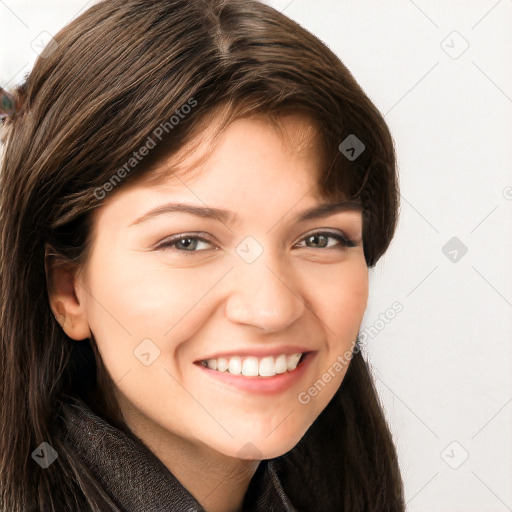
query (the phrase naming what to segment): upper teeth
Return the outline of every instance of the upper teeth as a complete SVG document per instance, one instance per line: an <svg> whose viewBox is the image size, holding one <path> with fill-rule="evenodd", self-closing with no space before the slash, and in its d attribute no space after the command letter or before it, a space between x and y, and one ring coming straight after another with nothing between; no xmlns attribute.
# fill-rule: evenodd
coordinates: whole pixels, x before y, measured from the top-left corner
<svg viewBox="0 0 512 512"><path fill-rule="evenodd" d="M201 362L203 365L211 369L223 372L227 370L230 374L249 376L257 376L268 377L294 370L297 366L303 353L296 353L291 355L267 356L262 358L258 358L253 356L245 357L235 356L228 358L209 359Z"/></svg>

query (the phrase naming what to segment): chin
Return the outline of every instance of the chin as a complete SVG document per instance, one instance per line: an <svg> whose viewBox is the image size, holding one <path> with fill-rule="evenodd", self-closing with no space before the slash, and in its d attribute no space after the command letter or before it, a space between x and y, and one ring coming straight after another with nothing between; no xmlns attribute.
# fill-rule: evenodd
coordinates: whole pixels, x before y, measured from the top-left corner
<svg viewBox="0 0 512 512"><path fill-rule="evenodd" d="M292 431L288 428L284 428L278 435L277 431L282 427L277 427L272 433L263 435L256 435L253 431L252 435L243 436L237 435L225 445L218 447L218 451L228 456L246 460L260 460L276 458L288 452L294 448L308 429L296 430Z"/></svg>

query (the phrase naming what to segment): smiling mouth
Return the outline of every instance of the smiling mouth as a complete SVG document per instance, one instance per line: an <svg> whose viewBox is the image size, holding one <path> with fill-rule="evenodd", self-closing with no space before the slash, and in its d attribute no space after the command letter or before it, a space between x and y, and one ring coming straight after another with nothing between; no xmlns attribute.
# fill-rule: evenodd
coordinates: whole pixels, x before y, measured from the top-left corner
<svg viewBox="0 0 512 512"><path fill-rule="evenodd" d="M273 356L258 357L252 356L243 356L221 357L214 359L203 360L198 363L205 367L214 371L249 377L270 377L294 371L303 361L307 353L284 354Z"/></svg>

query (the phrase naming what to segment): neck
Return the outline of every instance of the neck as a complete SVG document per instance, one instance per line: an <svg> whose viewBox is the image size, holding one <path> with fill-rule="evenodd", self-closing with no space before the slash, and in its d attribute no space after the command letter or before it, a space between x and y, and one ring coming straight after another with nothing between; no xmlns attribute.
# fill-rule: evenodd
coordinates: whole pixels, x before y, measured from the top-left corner
<svg viewBox="0 0 512 512"><path fill-rule="evenodd" d="M141 439L144 443L162 462L187 491L199 502L206 512L238 512L242 510L243 501L251 480L259 465L260 461L256 460L245 460L227 456L205 445L195 443L174 434L155 424L125 403L123 409L124 420L132 432Z"/></svg>
<svg viewBox="0 0 512 512"><path fill-rule="evenodd" d="M201 448L195 447L182 447L183 452L179 453L174 446L171 454L161 453L161 460L186 489L192 494L207 512L238 512L242 510L242 504L251 480L259 464L259 461L242 460L231 457L227 457L206 447Z"/></svg>

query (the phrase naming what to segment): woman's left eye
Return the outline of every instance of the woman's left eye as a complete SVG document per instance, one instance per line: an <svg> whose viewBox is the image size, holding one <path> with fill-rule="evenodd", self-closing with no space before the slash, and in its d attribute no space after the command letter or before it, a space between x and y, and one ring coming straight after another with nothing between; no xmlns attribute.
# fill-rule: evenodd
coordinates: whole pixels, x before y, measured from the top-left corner
<svg viewBox="0 0 512 512"><path fill-rule="evenodd" d="M316 247L307 246L313 248L331 248L337 246L350 247L354 247L358 245L343 235L339 233L323 232L316 232L318 233L309 234L305 239L304 237L303 242L317 244ZM329 246L328 241L329 238L337 241L340 243Z"/></svg>

